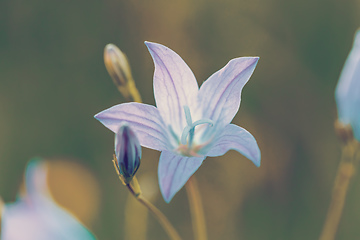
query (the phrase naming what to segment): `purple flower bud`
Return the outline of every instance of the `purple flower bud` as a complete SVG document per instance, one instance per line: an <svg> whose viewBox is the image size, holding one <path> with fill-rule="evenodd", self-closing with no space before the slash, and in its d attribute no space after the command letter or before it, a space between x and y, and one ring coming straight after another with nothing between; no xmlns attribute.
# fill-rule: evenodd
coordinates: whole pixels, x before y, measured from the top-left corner
<svg viewBox="0 0 360 240"><path fill-rule="evenodd" d="M116 134L115 139L115 154L119 172L122 176L125 183L130 183L133 177L138 169L140 165L141 153L141 147L138 139L135 134L132 130L127 123L122 123L119 129Z"/></svg>

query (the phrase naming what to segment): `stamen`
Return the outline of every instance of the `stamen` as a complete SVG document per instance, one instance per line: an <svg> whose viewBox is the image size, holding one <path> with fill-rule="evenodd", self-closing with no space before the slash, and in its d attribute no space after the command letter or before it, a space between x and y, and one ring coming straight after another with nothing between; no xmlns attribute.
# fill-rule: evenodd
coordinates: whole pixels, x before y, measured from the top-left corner
<svg viewBox="0 0 360 240"><path fill-rule="evenodd" d="M184 108L185 115L188 126L191 126L192 124L192 120L190 111L189 107L185 105Z"/></svg>
<svg viewBox="0 0 360 240"><path fill-rule="evenodd" d="M214 122L212 120L208 119L203 119L199 120L195 122L192 124L193 126L194 127L198 125L208 123L210 126L211 128L214 124Z"/></svg>
<svg viewBox="0 0 360 240"><path fill-rule="evenodd" d="M189 134L188 148L190 149L192 145L194 135L195 131L194 126L190 129Z"/></svg>
<svg viewBox="0 0 360 240"><path fill-rule="evenodd" d="M191 130L192 127L190 126L186 126L183 131L181 137L181 143L184 145L188 144L187 143L186 139L188 135L190 130Z"/></svg>
<svg viewBox="0 0 360 240"><path fill-rule="evenodd" d="M211 128L214 124L214 122L212 120L208 119L202 119L192 123L192 120L190 110L188 106L184 106L184 110L186 119L188 126L186 126L183 130L181 137L181 144L186 145L188 145L189 150L190 149L193 141L195 131L195 127L202 124L208 123L210 126ZM189 137L188 143L187 144L187 139L188 135Z"/></svg>

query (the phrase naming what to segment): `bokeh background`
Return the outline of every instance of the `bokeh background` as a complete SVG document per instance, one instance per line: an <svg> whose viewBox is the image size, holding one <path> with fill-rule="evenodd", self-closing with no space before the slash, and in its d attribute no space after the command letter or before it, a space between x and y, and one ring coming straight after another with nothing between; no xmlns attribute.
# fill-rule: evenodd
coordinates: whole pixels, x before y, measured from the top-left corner
<svg viewBox="0 0 360 240"><path fill-rule="evenodd" d="M343 64L351 47L354 33L359 26L360 1L310 0L297 1L279 0L196 0L168 1L120 0L86 1L4 0L0 2L0 196L7 202L14 201L21 182L27 161L34 156L41 156L51 163L50 187L56 200L73 213L101 239L139 239L146 223L147 239L167 239L166 235L151 215L146 222L141 206L131 200L127 191L118 180L111 162L113 151L113 134L92 117L97 112L124 101L109 77L103 63L103 48L108 43L114 43L128 55L134 78L145 103L155 104L152 90L153 62L143 42L147 40L162 43L179 53L192 69L200 84L231 59L240 56L261 56L257 68L243 91L241 108L233 122L249 130L256 138L262 152L262 166L257 168L241 154L231 151L220 158L208 158L196 173L205 208L209 239L284 240L316 239L320 234L328 206L333 182L340 156L340 147L333 130L336 113L334 89ZM160 196L157 180L158 152L144 149L142 161L138 176L146 194L172 221L184 239L192 239L192 229L185 189L181 190L168 205ZM353 239L360 235L359 179L358 175L351 184L337 239Z"/></svg>

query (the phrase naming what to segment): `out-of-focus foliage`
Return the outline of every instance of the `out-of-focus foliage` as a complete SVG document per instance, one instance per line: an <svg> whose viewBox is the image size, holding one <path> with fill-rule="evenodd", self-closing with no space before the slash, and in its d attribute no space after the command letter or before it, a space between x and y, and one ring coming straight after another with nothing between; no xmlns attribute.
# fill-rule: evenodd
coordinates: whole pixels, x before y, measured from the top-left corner
<svg viewBox="0 0 360 240"><path fill-rule="evenodd" d="M103 47L112 41L127 54L136 84L145 103L154 104L152 86L153 64L143 42L147 40L161 43L173 49L184 58L201 84L211 74L225 65L229 59L241 56L261 56L256 71L243 91L241 109L233 122L249 130L256 138L262 153L262 166L258 169L244 157L233 151L220 158L208 158L196 173L204 203L210 239L300 239L316 239L320 233L328 205L333 180L340 155L340 149L333 130L333 123L336 118L334 89L346 57L351 47L354 33L359 26L359 1L306 0L302 1L271 0L237 1L233 0L167 1L122 0L84 1L5 0L0 3L0 194L5 202L14 201L27 160L34 156L69 156L78 159L73 161L90 169L101 187L101 206L98 213L94 213L95 221L90 227L99 239L124 239L125 216L128 193L118 180L111 161L113 150L113 134L92 118L94 114L123 100L107 73L103 61ZM360 178L356 176L350 190L338 234L339 239L352 239L360 234L360 211L358 207ZM191 227L185 191L181 190L168 206L159 196L155 203L171 220L185 239L191 239ZM156 177L159 153L144 149L138 176L150 174ZM148 239L166 239L166 235L156 221L150 220L148 228ZM62 176L53 182L59 187L72 186Z"/></svg>

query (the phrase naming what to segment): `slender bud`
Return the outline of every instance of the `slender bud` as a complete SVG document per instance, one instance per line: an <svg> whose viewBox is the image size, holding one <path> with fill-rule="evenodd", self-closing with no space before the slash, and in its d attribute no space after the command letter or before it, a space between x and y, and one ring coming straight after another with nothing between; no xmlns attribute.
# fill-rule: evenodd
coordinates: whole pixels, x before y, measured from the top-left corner
<svg viewBox="0 0 360 240"><path fill-rule="evenodd" d="M354 42L351 50L345 63L340 76L335 92L335 97L337 105L338 115L338 120L344 125L349 125L352 129L352 133L355 139L360 143L360 30L358 30L355 35Z"/></svg>
<svg viewBox="0 0 360 240"><path fill-rule="evenodd" d="M135 134L132 130L127 123L122 123L115 137L115 154L116 160L115 158L116 163L118 172L125 184L130 183L140 165L141 153L141 147L138 139Z"/></svg>
<svg viewBox="0 0 360 240"><path fill-rule="evenodd" d="M123 94L125 98L129 98L130 94L128 90L128 86L129 82L133 82L130 66L128 60L126 56L118 47L113 44L106 44L104 51L104 60L106 68L114 83L122 94Z"/></svg>

